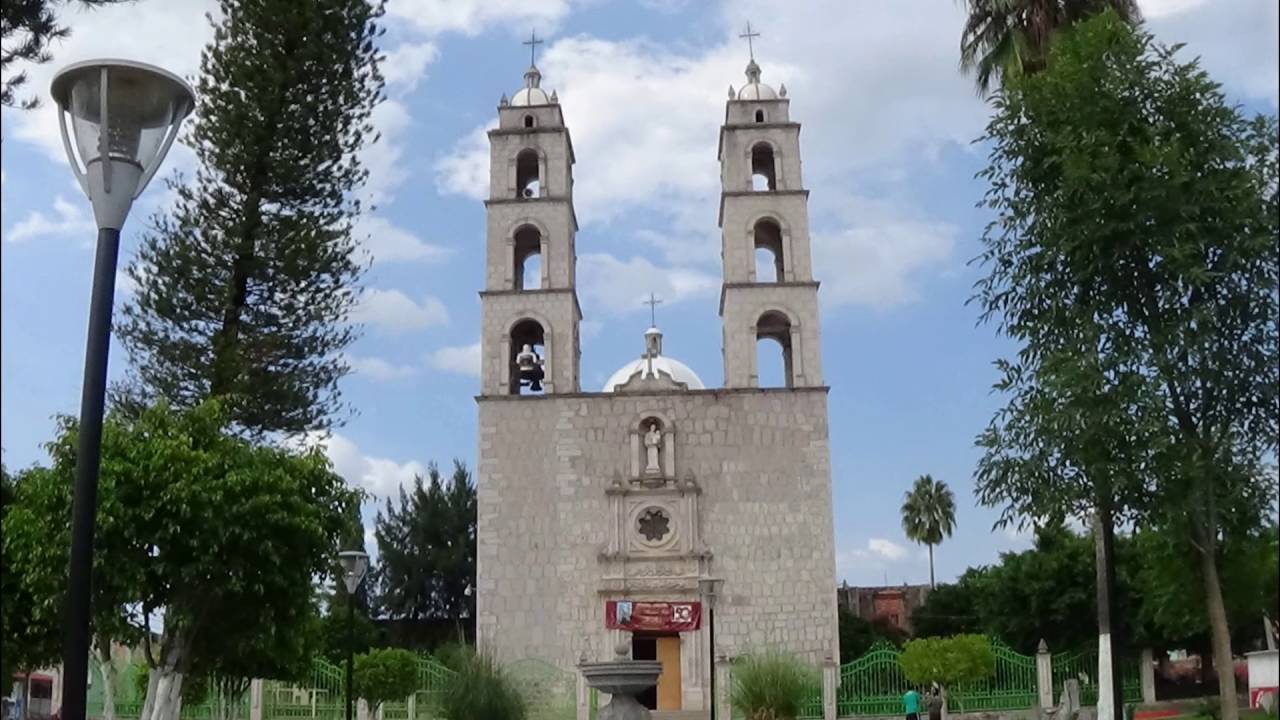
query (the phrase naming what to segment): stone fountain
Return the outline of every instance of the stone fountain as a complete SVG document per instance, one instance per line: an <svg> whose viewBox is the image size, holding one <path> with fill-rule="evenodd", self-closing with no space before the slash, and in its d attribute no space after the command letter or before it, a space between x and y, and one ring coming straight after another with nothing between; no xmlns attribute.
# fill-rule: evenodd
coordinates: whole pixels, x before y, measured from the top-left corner
<svg viewBox="0 0 1280 720"><path fill-rule="evenodd" d="M623 641L615 647L615 659L610 661L592 662L581 661L578 667L588 685L596 690L610 694L611 698L609 704L600 709L596 720L650 720L651 712L636 700L636 695L655 685L661 672L661 662L634 660L628 657L630 644Z"/></svg>

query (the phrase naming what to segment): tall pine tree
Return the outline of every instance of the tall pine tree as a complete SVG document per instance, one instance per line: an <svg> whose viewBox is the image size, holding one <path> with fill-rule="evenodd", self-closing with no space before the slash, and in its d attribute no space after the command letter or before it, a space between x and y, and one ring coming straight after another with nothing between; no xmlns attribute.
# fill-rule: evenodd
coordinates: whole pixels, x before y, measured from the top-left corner
<svg viewBox="0 0 1280 720"><path fill-rule="evenodd" d="M327 429L343 420L337 382L349 369L340 356L356 335L348 320L365 266L352 226L363 208L357 194L368 176L358 152L378 139L369 118L384 94L377 43L382 0L223 0L213 40L202 56L196 117L185 138L200 162L193 182L170 181L178 196L172 208L155 216L127 273L138 288L117 329L133 360L140 399L163 398L180 407L193 406L207 396L221 396L235 424L252 435Z"/></svg>

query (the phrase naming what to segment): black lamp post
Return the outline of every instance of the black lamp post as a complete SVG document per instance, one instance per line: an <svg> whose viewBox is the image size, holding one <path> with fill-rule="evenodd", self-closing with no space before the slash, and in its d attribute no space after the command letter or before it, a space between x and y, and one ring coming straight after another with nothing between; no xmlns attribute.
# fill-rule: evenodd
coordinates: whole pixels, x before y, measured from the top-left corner
<svg viewBox="0 0 1280 720"><path fill-rule="evenodd" d="M132 204L156 172L176 136L181 122L195 105L192 89L176 75L146 64L120 60L93 60L73 64L60 71L52 81L51 93L56 104L63 143L76 178L93 205L98 234L84 372L73 505L63 668L62 717L66 720L85 720L91 610L91 580L97 489L113 297L121 227ZM66 125L70 115L71 133Z"/></svg>
<svg viewBox="0 0 1280 720"><path fill-rule="evenodd" d="M346 677L346 720L353 720L353 669L355 640L354 635L354 601L355 595L368 569L369 559L368 555L361 551L344 551L339 554L339 561L343 571L343 580L348 593L348 631Z"/></svg>

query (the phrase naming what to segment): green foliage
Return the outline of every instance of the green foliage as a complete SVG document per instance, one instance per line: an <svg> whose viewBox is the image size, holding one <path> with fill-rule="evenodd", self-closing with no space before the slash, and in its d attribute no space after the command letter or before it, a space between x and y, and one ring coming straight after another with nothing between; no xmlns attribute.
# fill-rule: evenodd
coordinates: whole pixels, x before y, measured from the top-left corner
<svg viewBox="0 0 1280 720"><path fill-rule="evenodd" d="M991 678L995 671L995 657L989 640L985 635L966 634L943 638L936 637L917 639L908 642L899 658L899 662L908 681L917 686L936 685L944 687Z"/></svg>
<svg viewBox="0 0 1280 720"><path fill-rule="evenodd" d="M882 617L871 621L859 617L841 606L838 610L838 629L841 662L850 662L863 655L878 642L885 642L901 648L907 638L906 633Z"/></svg>
<svg viewBox="0 0 1280 720"><path fill-rule="evenodd" d="M413 619L430 618L449 618L459 623L459 639L462 635L461 621L474 617L474 602L475 572L476 536L476 501L475 486L465 465L455 460L453 473L447 485L434 463L429 466L427 483L416 477L413 490L407 493L402 487L396 506L388 499L384 512L378 512L375 530L381 560L377 580L380 607L389 617Z"/></svg>
<svg viewBox="0 0 1280 720"><path fill-rule="evenodd" d="M971 568L959 577L955 583L939 585L931 591L924 603L911 614L911 622L914 635L918 637L945 636L986 631L979 606L980 590L980 578L987 572L986 568ZM991 632L990 634L1003 638L1002 634Z"/></svg>
<svg viewBox="0 0 1280 720"><path fill-rule="evenodd" d="M489 656L477 653L469 648L454 645L440 659L455 673L437 700L437 710L443 720L524 720L527 716L526 703L519 690Z"/></svg>
<svg viewBox="0 0 1280 720"><path fill-rule="evenodd" d="M209 699L211 688L210 679L206 676L198 674L184 676L181 692L182 700L184 705L198 705L204 703ZM144 698L147 694L150 677L150 668L146 665L140 665L132 676L133 687L136 698Z"/></svg>
<svg viewBox="0 0 1280 720"><path fill-rule="evenodd" d="M0 54L0 72L5 77L0 84L0 106L30 109L39 106L39 99L35 96L18 101L17 94L28 80L26 71L10 72L11 63L45 63L51 60L50 46L56 41L64 40L71 31L60 22L54 11L56 5L62 4L61 0L6 0L0 7L0 40L3 44L3 50ZM78 0L79 9L87 9L129 0Z"/></svg>
<svg viewBox="0 0 1280 720"><path fill-rule="evenodd" d="M328 429L342 408L337 382L349 369L341 354L357 335L348 319L358 300L358 282L365 268L353 225L362 211L361 190L368 176L359 154L377 139L370 115L382 98L383 79L378 69L378 24L384 3L364 0L221 0L212 43L203 53L197 91L199 110L188 124L185 142L197 152L198 168L191 183L177 177L168 184L178 197L172 208L154 217L127 272L137 287L117 330L138 375L118 402L129 407L154 396L188 408L211 396L224 398L233 424L255 435Z"/></svg>
<svg viewBox="0 0 1280 720"><path fill-rule="evenodd" d="M968 15L961 39L961 68L965 72L974 74L978 92L985 96L994 82L1006 77L1014 78L1037 72L1046 67L1051 44L1056 35L1072 25L1108 9L1130 22L1136 23L1141 20L1136 0L1056 0L1047 3L1042 0L966 0Z"/></svg>
<svg viewBox="0 0 1280 720"><path fill-rule="evenodd" d="M417 655L404 649L385 648L372 650L354 658L353 682L356 695L366 701L374 713L383 702L404 700L416 691L418 684Z"/></svg>
<svg viewBox="0 0 1280 720"><path fill-rule="evenodd" d="M761 654L751 654L736 660L731 675L730 702L735 711L741 712L749 720L793 720L798 717L805 702L821 681L817 671L795 656L778 651L771 650Z"/></svg>
<svg viewBox="0 0 1280 720"><path fill-rule="evenodd" d="M953 493L945 483L936 481L927 473L916 480L910 492L906 493L901 507L902 527L908 539L928 546L930 562L930 583L934 583L933 548L953 533L955 526L955 505Z"/></svg>

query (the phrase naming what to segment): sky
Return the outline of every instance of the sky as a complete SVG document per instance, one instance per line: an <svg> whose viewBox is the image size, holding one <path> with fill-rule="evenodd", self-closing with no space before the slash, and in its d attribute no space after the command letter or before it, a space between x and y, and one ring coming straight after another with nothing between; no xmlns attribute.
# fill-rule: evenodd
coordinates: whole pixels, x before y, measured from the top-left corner
<svg viewBox="0 0 1280 720"><path fill-rule="evenodd" d="M657 310L666 353L690 365L709 387L721 386L717 137L729 85L742 86L748 54L739 34L750 20L764 82L787 87L792 119L799 123L822 317L823 363L828 384L838 578L852 584L928 582L927 553L901 532L898 508L913 479L926 472L952 487L957 500L957 532L936 551L940 582L1030 544L1026 533L992 528L999 512L977 506L973 495L974 439L999 405L992 361L1013 349L965 303L982 268L972 265L988 215L975 207L985 188L974 176L986 163L979 137L990 112L956 68L963 2L939 0L388 0L383 46L388 99L374 113L381 140L362 154L371 176L364 192L378 206L358 226L373 261L356 314L365 332L347 351L354 371L340 386L355 414L323 444L338 473L381 500L365 508L370 524L377 505L433 462L447 469L454 458L474 465L485 196L488 167L486 129L495 125L498 98L519 89L530 56L522 40L537 31L543 87L557 91L576 152L578 290L583 312L582 386L590 391L642 351L650 291L664 300ZM91 209L68 169L50 102L34 112L4 110L0 170L0 444L9 469L44 461L56 414L78 411L94 241ZM1186 43L1181 57L1199 57L1229 98L1251 112L1276 112L1280 19L1275 0L1139 0L1149 28L1162 43ZM124 57L153 63L192 79L217 6L214 0L141 0L133 4L62 13L73 34L53 49L54 62L31 69L28 92L44 93L60 65L93 57ZM155 181L134 206L123 233L122 266L132 258L140 231L173 197ZM192 153L176 145L160 175L194 168ZM130 359L113 344L110 375L121 378ZM116 305L129 301L128 281L118 283Z"/></svg>

